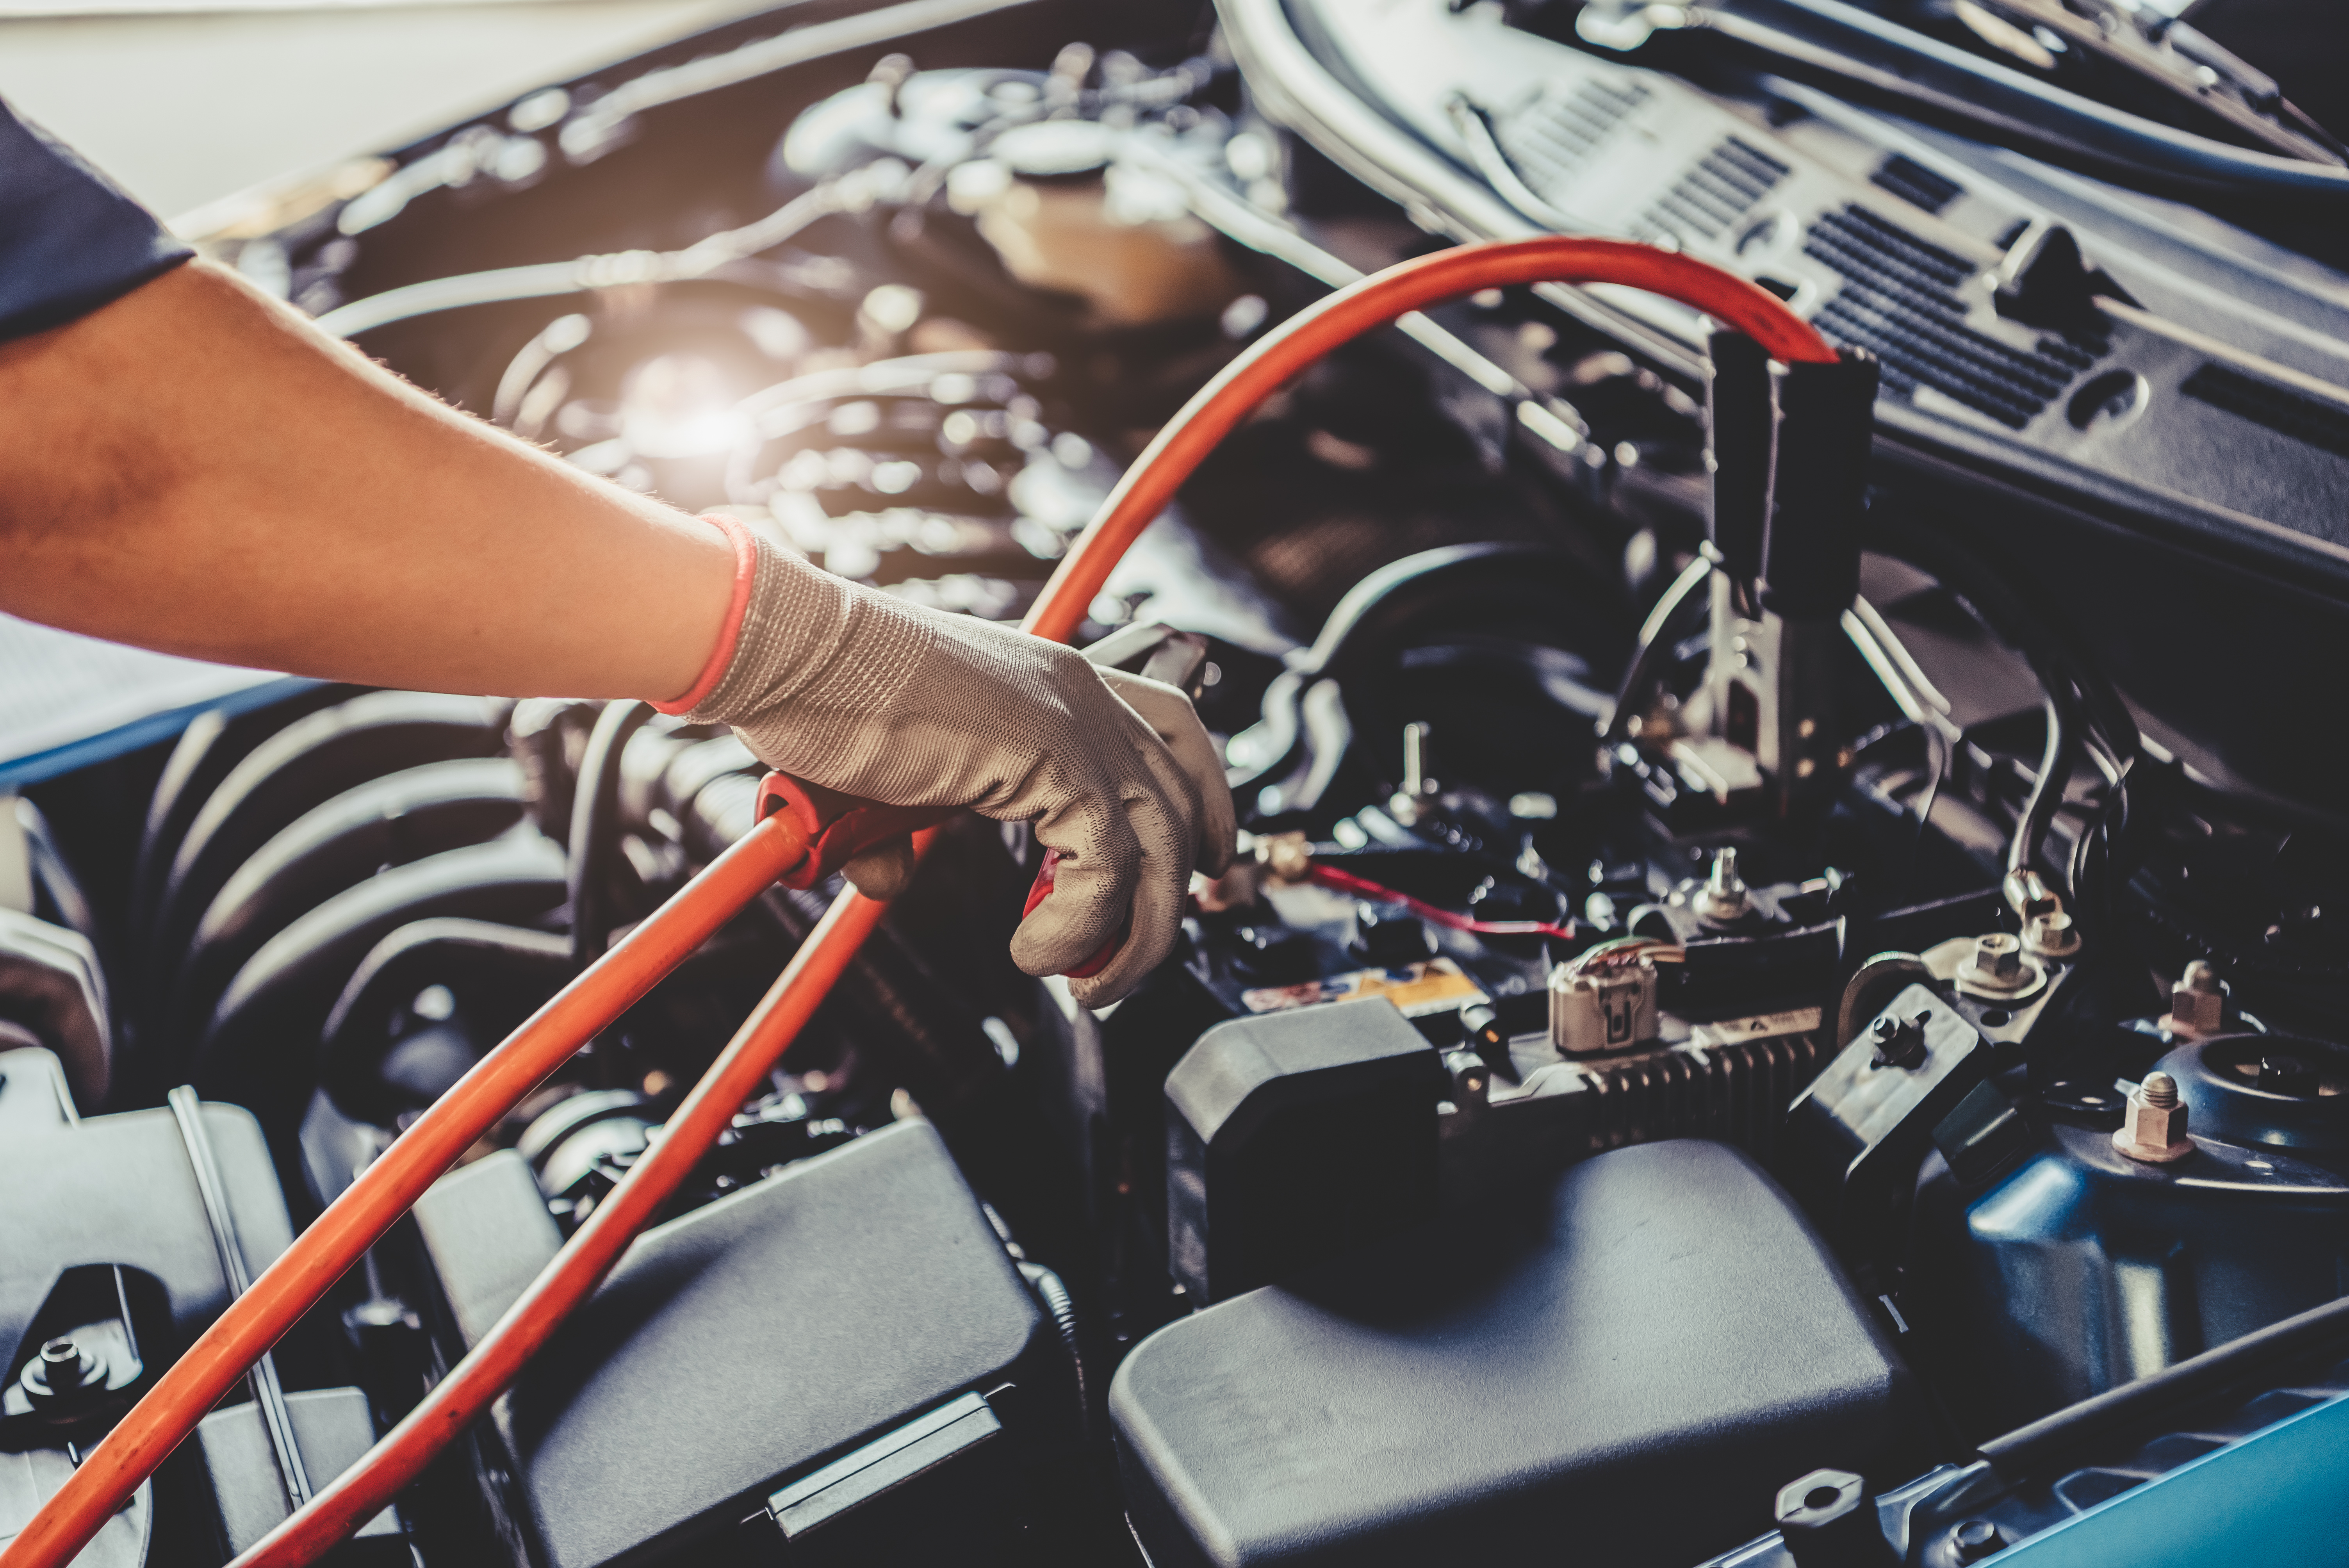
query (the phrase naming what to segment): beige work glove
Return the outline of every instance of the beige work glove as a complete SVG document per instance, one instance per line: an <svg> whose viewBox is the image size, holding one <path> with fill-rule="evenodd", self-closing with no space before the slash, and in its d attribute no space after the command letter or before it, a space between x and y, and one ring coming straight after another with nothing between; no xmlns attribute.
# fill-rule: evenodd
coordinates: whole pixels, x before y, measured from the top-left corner
<svg viewBox="0 0 2349 1568"><path fill-rule="evenodd" d="M1095 667L1071 648L967 616L929 610L831 575L761 540L730 661L714 686L687 712L691 721L729 723L765 765L818 785L891 805L968 807L997 820L1033 820L1038 841L1060 856L1051 892L1020 923L1009 949L1015 964L1035 976L1068 972L1121 936L1123 944L1104 968L1069 984L1078 1002L1099 1006L1122 997L1166 955L1177 934L1191 871L1223 872L1234 851L1235 818L1219 757L1183 692L1157 682ZM852 861L846 873L869 896L894 896L911 870L910 849L887 845Z"/></svg>

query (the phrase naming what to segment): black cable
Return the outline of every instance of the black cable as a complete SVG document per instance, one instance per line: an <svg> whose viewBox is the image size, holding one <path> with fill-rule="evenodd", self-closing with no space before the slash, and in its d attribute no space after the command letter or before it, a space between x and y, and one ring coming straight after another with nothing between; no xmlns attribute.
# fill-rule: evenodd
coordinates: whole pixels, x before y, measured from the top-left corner
<svg viewBox="0 0 2349 1568"><path fill-rule="evenodd" d="M1920 843L1930 824L1931 812L1949 775L1953 760L1954 744L1937 726L1929 723L1920 727L1925 732L1930 756L1928 782L1913 808L1917 820L1916 837Z"/></svg>
<svg viewBox="0 0 2349 1568"><path fill-rule="evenodd" d="M610 912L605 906L608 855L616 843L621 761L628 740L656 712L649 703L623 698L607 703L597 718L585 748L574 790L568 846L567 902L573 965L580 969L602 955L610 927Z"/></svg>
<svg viewBox="0 0 2349 1568"><path fill-rule="evenodd" d="M2127 786L2136 769L2135 760L2120 765L2102 800L2089 817L2073 848L2069 873L2076 903L2089 923L2102 926L2111 916L2115 868L2128 869L2132 858L2123 851L2137 820Z"/></svg>
<svg viewBox="0 0 2349 1568"><path fill-rule="evenodd" d="M1952 758L1951 741L1938 727L1930 723L1907 720L1887 723L1857 742L1850 750L1855 763L1891 739L1914 734L1924 738L1926 761L1923 788L1905 809L1915 817L1916 835L1920 840L1930 821L1931 810L1945 781Z"/></svg>
<svg viewBox="0 0 2349 1568"><path fill-rule="evenodd" d="M2042 694L2046 734L2036 779L2017 820L2006 859L2006 870L2011 873L2032 869L2053 870L2041 861L2039 851L2060 808L2076 759L2078 740L2068 713L2068 695L2051 687Z"/></svg>
<svg viewBox="0 0 2349 1568"><path fill-rule="evenodd" d="M1580 32L1583 41L1619 57L1714 39L1766 68L1828 88L1845 98L1873 104L2139 190L2189 197L2207 205L2332 206L2349 200L2349 169L2237 147L2131 115L1977 59L1916 33L1827 0L1746 0L1747 8L1777 11L1795 32L1713 6L1682 8L1672 25L1611 41L1604 33Z"/></svg>
<svg viewBox="0 0 2349 1568"><path fill-rule="evenodd" d="M1049 1312L1071 1359L1079 1407L1081 1429L1091 1431L1092 1411L1086 1380L1077 1311L1072 1297L1060 1276L1047 1266L1022 1259L1016 1266Z"/></svg>
<svg viewBox="0 0 2349 1568"><path fill-rule="evenodd" d="M2067 641L2057 620L2031 603L2021 590L1980 559L1955 546L1939 531L1897 524L1877 513L1868 546L1928 572L1982 627L2025 658L2042 689L2049 724L2037 779L2017 820L2007 859L2009 871L2034 867L2049 873L2055 869L2040 859L2044 840L2063 803L2072 768L2080 757L2085 734L2100 738L2119 781L2111 789L2125 796L2127 772L2142 748L2133 715L2100 671ZM2069 875L2058 875L2067 894L2075 894Z"/></svg>
<svg viewBox="0 0 2349 1568"><path fill-rule="evenodd" d="M1700 589L1708 587L1713 568L1710 559L1701 556L1691 562L1667 588L1643 623L1640 641L1619 687L1616 698L1600 730L1602 743L1610 746L1625 738L1625 727L1642 692L1659 677L1662 663L1676 645L1671 632Z"/></svg>

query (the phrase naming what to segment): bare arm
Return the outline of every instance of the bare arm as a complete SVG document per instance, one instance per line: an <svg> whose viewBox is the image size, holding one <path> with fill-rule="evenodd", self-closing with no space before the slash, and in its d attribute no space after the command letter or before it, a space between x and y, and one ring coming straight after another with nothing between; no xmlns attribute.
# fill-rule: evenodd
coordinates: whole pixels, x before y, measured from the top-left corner
<svg viewBox="0 0 2349 1568"><path fill-rule="evenodd" d="M734 554L718 531L647 498L585 474L408 386L223 270L193 262L67 326L0 346L0 611L151 649L357 682L467 693L672 698L692 686L715 645L730 599Z"/></svg>

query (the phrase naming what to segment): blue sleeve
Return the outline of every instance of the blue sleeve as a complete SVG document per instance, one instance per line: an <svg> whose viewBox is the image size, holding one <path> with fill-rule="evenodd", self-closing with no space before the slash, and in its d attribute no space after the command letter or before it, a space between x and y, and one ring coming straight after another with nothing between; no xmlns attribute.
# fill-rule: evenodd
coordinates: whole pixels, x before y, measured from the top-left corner
<svg viewBox="0 0 2349 1568"><path fill-rule="evenodd" d="M0 341L62 325L98 308L186 260L192 253L149 212L67 148L0 103Z"/></svg>

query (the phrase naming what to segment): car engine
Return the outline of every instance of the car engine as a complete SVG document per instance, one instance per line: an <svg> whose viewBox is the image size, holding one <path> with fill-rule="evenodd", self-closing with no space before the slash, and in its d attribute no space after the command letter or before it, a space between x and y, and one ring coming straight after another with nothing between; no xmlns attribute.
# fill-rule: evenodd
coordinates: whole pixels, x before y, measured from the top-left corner
<svg viewBox="0 0 2349 1568"><path fill-rule="evenodd" d="M353 1531L273 1561L588 1568L630 1563L1930 1565L2201 1561L2218 1548L2335 1562L2349 1394L2349 836L2325 705L2349 685L2349 172L2338 103L2287 98L2253 5L2138 1L1147 0L799 0L219 208L201 246L405 377L596 476L744 524L830 570L937 609L1018 622L1192 405L1320 302L1477 244L1588 235L1718 280L1826 346L1791 360L1708 304L1606 280L1477 286L1350 336L1237 418L1081 609L1087 656L1185 688L1222 749L1240 815L1235 868L1193 883L1178 951L1129 998L1094 1010L1005 955L1042 854L1025 828L965 816L936 827L916 875L595 1286ZM331 1230L399 1147L742 850L778 803L740 741L640 705L373 690L261 676L0 764L0 1546L32 1520L274 1265ZM527 1085L235 1380L72 1560L98 1568L210 1568L245 1557L513 1331L671 1134L778 973L829 949L839 883L813 872L760 882Z"/></svg>

